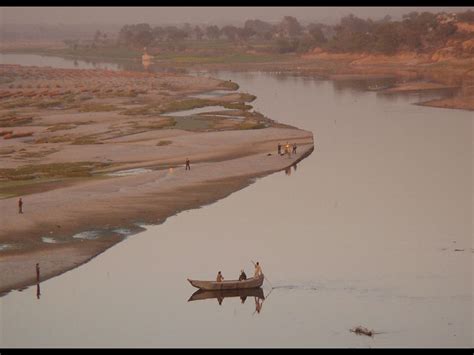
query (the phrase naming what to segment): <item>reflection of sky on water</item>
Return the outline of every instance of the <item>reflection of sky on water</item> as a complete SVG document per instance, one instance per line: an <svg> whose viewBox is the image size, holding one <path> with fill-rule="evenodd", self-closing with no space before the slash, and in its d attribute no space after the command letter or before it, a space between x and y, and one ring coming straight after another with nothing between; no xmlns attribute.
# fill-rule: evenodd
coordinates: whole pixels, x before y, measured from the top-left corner
<svg viewBox="0 0 474 355"><path fill-rule="evenodd" d="M411 98L402 95L393 100L369 91L357 91L358 84L335 84L329 81L294 78L278 80L270 74L218 72L217 76L240 83L240 90L258 95L252 106L267 117L313 131L316 150L289 173L284 171L268 176L214 204L171 217L162 225L150 226L77 269L43 283L40 304L33 288L1 297L4 346L233 347L467 347L472 346L472 148L473 121L471 111L443 110L410 104ZM216 299L206 302L186 302L194 291L185 278L214 279L217 269L230 276L252 269L251 260L261 260L264 273L271 283L264 282L265 295L274 286L258 317L251 315L256 309L255 302L240 303L239 298L223 299L220 307ZM383 333L367 339L355 335L348 330L359 324Z"/></svg>

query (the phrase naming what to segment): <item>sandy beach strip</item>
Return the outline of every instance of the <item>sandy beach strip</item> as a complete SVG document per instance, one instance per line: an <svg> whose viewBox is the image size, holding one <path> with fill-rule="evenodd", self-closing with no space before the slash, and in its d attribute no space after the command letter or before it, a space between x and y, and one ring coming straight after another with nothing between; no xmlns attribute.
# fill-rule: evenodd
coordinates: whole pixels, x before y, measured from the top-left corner
<svg viewBox="0 0 474 355"><path fill-rule="evenodd" d="M103 237L87 239L72 238L76 234L94 230L111 231L118 228L133 228L136 222L158 224L179 212L212 203L252 183L254 179L286 168L310 154L314 148L312 132L291 128L268 128L242 132L214 132L198 135L190 135L189 139L199 139L202 147L196 156L191 156L191 171L186 171L183 164L172 169L147 170L143 173L95 180L85 180L77 184L28 195L24 197L24 214L18 214L17 198L8 198L0 200L1 217L0 244L12 246L0 252L0 293L4 294L10 290L36 284L35 263L39 262L41 266L41 282L80 265L121 241L125 237L112 233L105 233ZM298 153L290 157L276 155L276 144L288 142L298 144ZM228 147L225 143L226 135L235 136ZM179 160L183 162L186 157L182 156ZM49 243L44 241L57 241L57 243Z"/></svg>

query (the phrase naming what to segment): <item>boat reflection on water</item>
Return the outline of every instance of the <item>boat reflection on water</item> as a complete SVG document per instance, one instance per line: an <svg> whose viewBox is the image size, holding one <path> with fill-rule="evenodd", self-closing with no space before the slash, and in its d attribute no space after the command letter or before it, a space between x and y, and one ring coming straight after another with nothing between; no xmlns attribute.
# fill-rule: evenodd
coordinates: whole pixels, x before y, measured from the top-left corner
<svg viewBox="0 0 474 355"><path fill-rule="evenodd" d="M264 293L262 288L254 288L250 289L223 290L218 291L200 290L193 293L187 302L194 301L210 299L217 299L219 305L222 305L224 298L228 298L239 297L242 305L245 303L248 297L254 298L256 310L254 310L258 313L260 313L263 303L265 299Z"/></svg>

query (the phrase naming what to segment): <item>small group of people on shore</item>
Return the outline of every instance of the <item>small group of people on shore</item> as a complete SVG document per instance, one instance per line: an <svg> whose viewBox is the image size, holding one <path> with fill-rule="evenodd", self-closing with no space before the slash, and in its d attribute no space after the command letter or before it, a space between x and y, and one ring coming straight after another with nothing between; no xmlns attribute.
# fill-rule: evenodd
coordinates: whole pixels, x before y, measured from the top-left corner
<svg viewBox="0 0 474 355"><path fill-rule="evenodd" d="M279 142L277 147L278 153L278 155L282 156L283 155L288 155L289 158L292 154L296 154L297 152L297 147L296 143L294 143L291 145L287 142L283 147Z"/></svg>
<svg viewBox="0 0 474 355"><path fill-rule="evenodd" d="M254 277L259 277L257 276L263 275L262 269L258 261L255 265ZM242 269L238 280L241 281L246 280L247 278L247 276L244 270ZM220 282L224 281L224 278L221 271L219 271L216 278L216 282Z"/></svg>

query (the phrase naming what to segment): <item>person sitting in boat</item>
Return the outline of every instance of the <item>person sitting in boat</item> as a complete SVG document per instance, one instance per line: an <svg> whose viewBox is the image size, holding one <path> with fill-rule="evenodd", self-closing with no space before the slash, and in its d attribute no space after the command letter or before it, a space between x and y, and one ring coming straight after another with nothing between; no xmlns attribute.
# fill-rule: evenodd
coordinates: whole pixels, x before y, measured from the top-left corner
<svg viewBox="0 0 474 355"><path fill-rule="evenodd" d="M247 278L246 274L245 274L244 270L241 270L241 273L239 277L239 281L246 280Z"/></svg>
<svg viewBox="0 0 474 355"><path fill-rule="evenodd" d="M254 276L257 277L261 275L263 275L263 273L260 264L259 266L259 262L258 261L255 265L255 271Z"/></svg>
<svg viewBox="0 0 474 355"><path fill-rule="evenodd" d="M223 278L222 274L220 270L217 275L216 281L218 282L222 282L224 280L224 276Z"/></svg>

